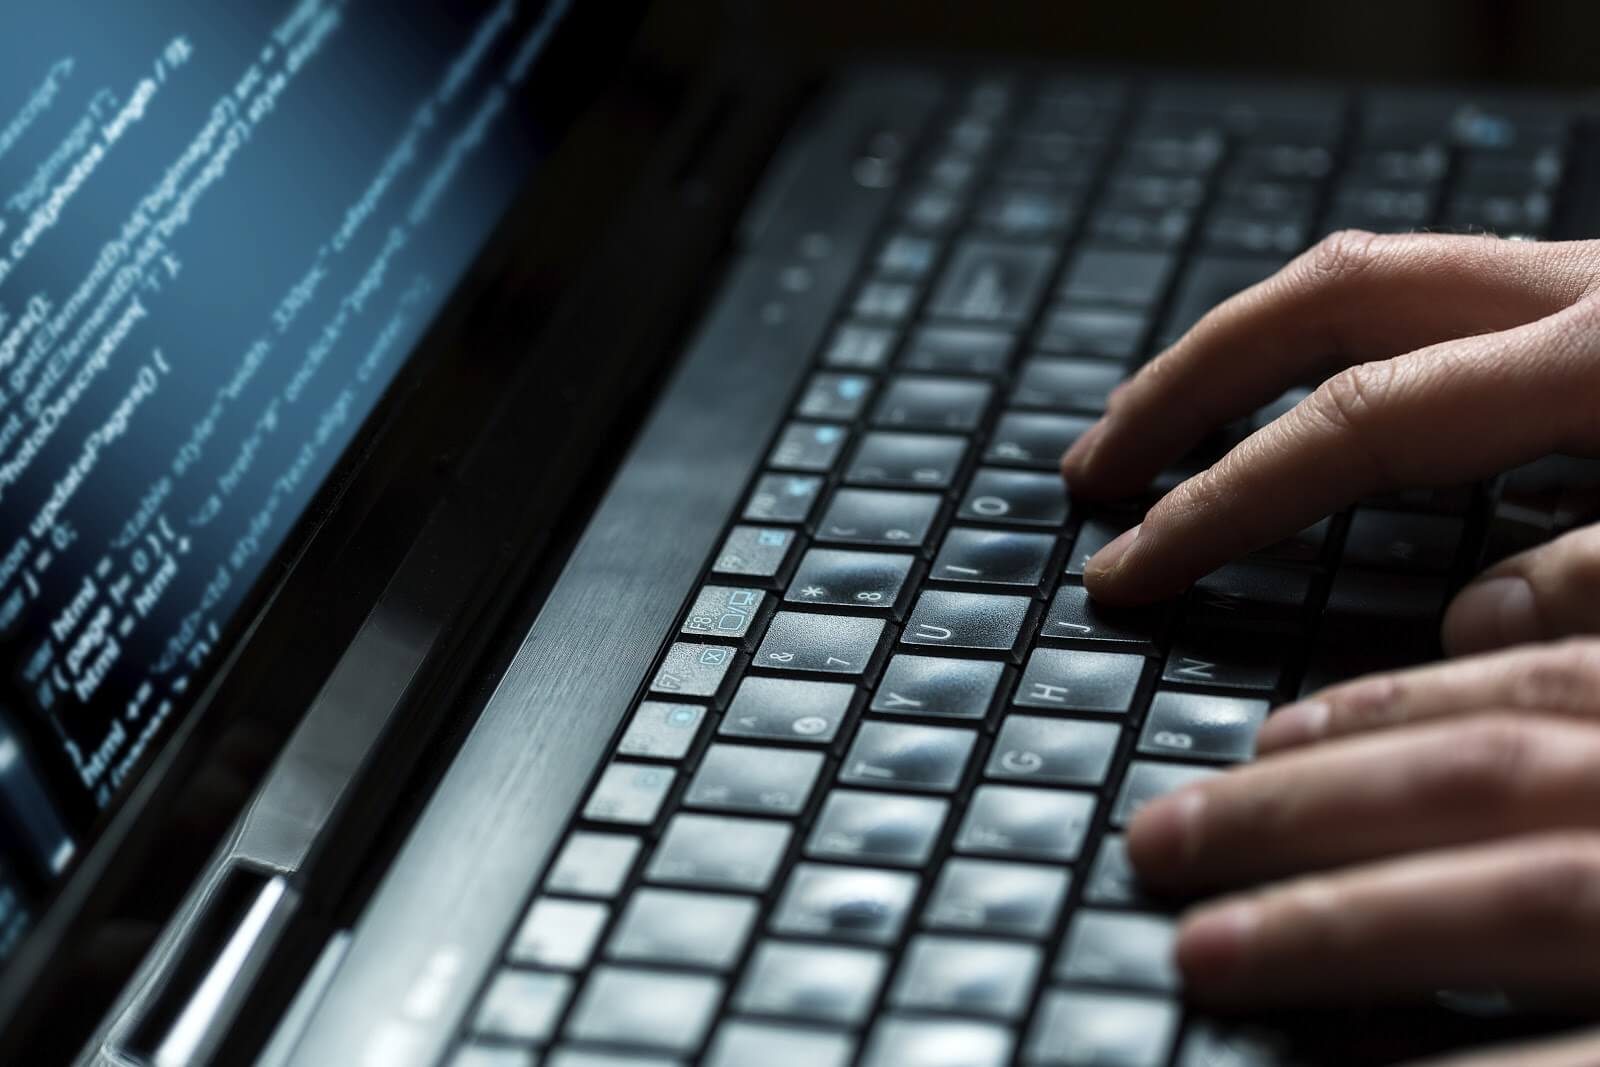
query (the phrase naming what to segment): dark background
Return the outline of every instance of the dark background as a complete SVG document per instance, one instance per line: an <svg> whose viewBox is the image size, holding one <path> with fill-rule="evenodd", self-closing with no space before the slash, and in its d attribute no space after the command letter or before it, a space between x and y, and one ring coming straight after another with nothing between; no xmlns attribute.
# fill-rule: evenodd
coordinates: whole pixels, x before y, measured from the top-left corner
<svg viewBox="0 0 1600 1067"><path fill-rule="evenodd" d="M1363 0L1198 3L1191 0L669 0L655 4L645 31L650 47L677 61L692 62L726 34L731 20L801 63L821 65L844 51L910 49L997 53L1315 75L1354 75L1396 80L1454 80L1588 86L1600 80L1593 63L1600 37L1600 3L1590 0Z"/></svg>

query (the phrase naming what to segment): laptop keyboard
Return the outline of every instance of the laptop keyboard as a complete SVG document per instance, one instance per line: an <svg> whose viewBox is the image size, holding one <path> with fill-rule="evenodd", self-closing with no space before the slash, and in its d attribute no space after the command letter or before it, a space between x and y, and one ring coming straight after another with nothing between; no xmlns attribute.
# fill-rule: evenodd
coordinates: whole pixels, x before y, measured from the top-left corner
<svg viewBox="0 0 1600 1067"><path fill-rule="evenodd" d="M1140 894L1121 835L1143 803L1252 755L1255 732L1272 706L1340 677L1431 657L1445 596L1478 558L1488 487L1418 492L1367 502L1203 579L1181 600L1138 611L1107 611L1085 596L1082 565L1150 502L1093 508L1067 498L1057 460L1103 409L1109 389L1223 297L1268 275L1322 234L1338 227L1476 229L1538 237L1550 224L1568 130L1549 109L1481 108L1443 97L1103 82L995 80L954 87L945 119L904 162L899 203L716 552L473 1013L453 1067L666 1065L860 1067L1227 1067L1278 1062L1271 1046L1187 1015L1172 962L1173 912ZM1303 395L1292 391L1161 477L1159 491Z"/></svg>

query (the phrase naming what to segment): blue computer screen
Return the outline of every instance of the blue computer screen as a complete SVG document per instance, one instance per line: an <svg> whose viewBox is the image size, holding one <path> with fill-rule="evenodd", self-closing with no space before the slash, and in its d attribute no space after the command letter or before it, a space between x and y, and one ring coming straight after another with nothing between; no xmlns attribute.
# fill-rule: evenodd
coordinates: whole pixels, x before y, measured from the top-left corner
<svg viewBox="0 0 1600 1067"><path fill-rule="evenodd" d="M0 960L17 942L147 753L181 718L230 622L538 159L541 135L510 106L564 12L565 0L465 4L375 0L89 2L10 5L0 17Z"/></svg>

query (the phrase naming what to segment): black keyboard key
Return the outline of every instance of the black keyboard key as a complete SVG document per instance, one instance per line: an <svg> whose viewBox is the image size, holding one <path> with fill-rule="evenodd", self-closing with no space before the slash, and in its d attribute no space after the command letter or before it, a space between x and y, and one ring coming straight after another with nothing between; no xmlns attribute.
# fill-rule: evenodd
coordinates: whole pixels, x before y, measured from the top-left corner
<svg viewBox="0 0 1600 1067"><path fill-rule="evenodd" d="M1358 508L1352 515L1344 545L1343 560L1346 565L1431 573L1446 573L1453 564L1463 537L1464 527L1462 520L1448 516L1400 513Z"/></svg>
<svg viewBox="0 0 1600 1067"><path fill-rule="evenodd" d="M1210 129L1188 131L1146 136L1133 140L1124 148L1121 165L1127 169L1153 173L1202 175L1210 171L1221 159L1225 144L1218 132Z"/></svg>
<svg viewBox="0 0 1600 1067"><path fill-rule="evenodd" d="M1448 588L1444 579L1429 575L1392 574L1352 567L1343 567L1335 574L1326 607L1327 616L1364 620L1375 623L1429 627L1441 617L1447 598Z"/></svg>
<svg viewBox="0 0 1600 1067"><path fill-rule="evenodd" d="M880 399L874 413L874 423L880 426L908 429L967 433L978 428L988 407L993 388L985 382L962 378L903 375L892 378Z"/></svg>
<svg viewBox="0 0 1600 1067"><path fill-rule="evenodd" d="M1202 240L1209 249L1226 253L1292 256L1310 243L1311 230L1310 215L1303 219L1264 219L1243 208L1219 208L1203 226Z"/></svg>
<svg viewBox="0 0 1600 1067"><path fill-rule="evenodd" d="M1518 193L1484 194L1457 188L1443 214L1441 228L1457 232L1485 232L1510 237L1533 238L1542 236L1548 229L1554 205L1552 197L1544 193Z"/></svg>
<svg viewBox="0 0 1600 1067"><path fill-rule="evenodd" d="M1170 614L1170 605L1133 609L1116 609L1095 604L1082 585L1063 584L1057 591L1048 610L1040 637L1091 643L1097 645L1127 647L1140 651L1153 652Z"/></svg>
<svg viewBox="0 0 1600 1067"><path fill-rule="evenodd" d="M838 789L827 796L805 848L811 858L843 860L919 868L926 864L933 852L948 811L949 803L943 799Z"/></svg>
<svg viewBox="0 0 1600 1067"><path fill-rule="evenodd" d="M751 665L766 669L792 671L798 670L850 675L861 675L869 669L882 639L885 625L882 619L827 615L782 610L775 615Z"/></svg>
<svg viewBox="0 0 1600 1067"><path fill-rule="evenodd" d="M822 1067L846 1067L855 1051L856 1040L847 1034L740 1019L727 1019L720 1024L703 1067L743 1067L750 1064L777 1064L785 1061Z"/></svg>
<svg viewBox="0 0 1600 1067"><path fill-rule="evenodd" d="M724 736L777 739L826 745L835 738L848 716L856 695L856 688L851 684L755 676L749 676L742 681L721 722L719 733Z"/></svg>
<svg viewBox="0 0 1600 1067"><path fill-rule="evenodd" d="M875 1023L860 1067L950 1067L955 1064L965 1067L1002 1067L1011 1063L1014 1039L1010 1030L1000 1025L953 1019L883 1015Z"/></svg>
<svg viewBox="0 0 1600 1067"><path fill-rule="evenodd" d="M902 643L941 649L960 649L1011 653L1017 645L1033 605L1028 597L935 590L929 590L920 595L902 634Z"/></svg>
<svg viewBox="0 0 1600 1067"><path fill-rule="evenodd" d="M901 1008L1012 1020L1019 1018L1026 1010L1041 963L1039 948L1014 942L922 934L914 938L907 947L889 998L892 1005Z"/></svg>
<svg viewBox="0 0 1600 1067"><path fill-rule="evenodd" d="M1213 768L1183 764L1136 761L1129 766L1111 816L1112 825L1121 828L1127 827L1141 808L1151 801L1192 783L1214 776L1221 772Z"/></svg>
<svg viewBox="0 0 1600 1067"><path fill-rule="evenodd" d="M764 474L758 481L742 513L742 518L752 522L805 523L811 515L825 483L823 478L816 475L794 474Z"/></svg>
<svg viewBox="0 0 1600 1067"><path fill-rule="evenodd" d="M919 329L912 335L900 364L906 369L930 372L993 376L1003 373L1009 365L1015 345L1015 337L1009 333L979 327L959 326L927 326Z"/></svg>
<svg viewBox="0 0 1600 1067"><path fill-rule="evenodd" d="M1051 990L1045 994L1024 1048L1024 1062L1041 1067L1162 1067L1167 1061L1179 1023L1179 1009L1172 1001L1149 996L1105 992Z"/></svg>
<svg viewBox="0 0 1600 1067"><path fill-rule="evenodd" d="M802 559L785 597L791 603L854 607L898 614L915 559L905 554L817 548L809 550Z"/></svg>
<svg viewBox="0 0 1600 1067"><path fill-rule="evenodd" d="M795 422L785 426L769 458L769 465L776 468L812 472L829 471L837 461L848 439L848 433L844 426Z"/></svg>
<svg viewBox="0 0 1600 1067"><path fill-rule="evenodd" d="M1027 361L1012 394L1011 405L1016 408L1029 408L1053 411L1098 414L1105 410L1109 394L1124 378L1123 370L1118 364L1095 359L1038 357Z"/></svg>
<svg viewBox="0 0 1600 1067"><path fill-rule="evenodd" d="M1089 232L1096 242L1120 245L1139 250L1175 250L1187 240L1194 221L1194 213L1189 209L1175 208L1158 211L1124 207L1110 204L1092 213L1088 226Z"/></svg>
<svg viewBox="0 0 1600 1067"><path fill-rule="evenodd" d="M1311 575L1303 570L1250 563L1235 563L1224 566L1197 581L1193 588L1191 614L1217 620L1247 624L1291 621L1302 618L1311 593Z"/></svg>
<svg viewBox="0 0 1600 1067"><path fill-rule="evenodd" d="M582 1041L652 1048L683 1055L699 1047L714 1020L716 1010L722 999L723 981L706 975L667 973L604 965L591 973L568 1021L566 1036Z"/></svg>
<svg viewBox="0 0 1600 1067"><path fill-rule="evenodd" d="M1089 560L1109 543L1131 526L1130 522L1107 518L1090 518L1083 523L1068 559L1066 575L1081 577Z"/></svg>
<svg viewBox="0 0 1600 1067"><path fill-rule="evenodd" d="M918 288L912 284L888 281L869 281L859 289L853 305L853 314L862 319L901 322L909 316L916 300Z"/></svg>
<svg viewBox="0 0 1600 1067"><path fill-rule="evenodd" d="M1236 762L1248 760L1254 756L1256 734L1270 707L1266 700L1171 691L1157 692L1150 707L1137 748L1143 753L1209 761Z"/></svg>
<svg viewBox="0 0 1600 1067"><path fill-rule="evenodd" d="M954 858L944 864L925 910L924 923L929 927L1043 939L1052 931L1067 891L1069 872L1056 867L989 860Z"/></svg>
<svg viewBox="0 0 1600 1067"><path fill-rule="evenodd" d="M976 733L970 730L870 720L863 722L844 760L839 777L845 784L951 793L959 784L977 738Z"/></svg>
<svg viewBox="0 0 1600 1067"><path fill-rule="evenodd" d="M768 889L788 848L792 831L789 824L773 820L688 813L674 814L648 865L646 876L651 882L759 893Z"/></svg>
<svg viewBox="0 0 1600 1067"><path fill-rule="evenodd" d="M1290 1059L1282 1038L1247 1024L1219 1024L1213 1020L1195 1019L1188 1027L1174 1067L1276 1067Z"/></svg>
<svg viewBox="0 0 1600 1067"><path fill-rule="evenodd" d="M821 938L887 944L897 940L908 919L918 885L918 877L908 872L802 863L790 873L770 925L776 932Z"/></svg>
<svg viewBox="0 0 1600 1067"><path fill-rule="evenodd" d="M906 233L899 233L891 236L881 247L877 261L877 270L880 275L913 281L919 280L930 274L939 252L939 242L934 238Z"/></svg>
<svg viewBox="0 0 1600 1067"><path fill-rule="evenodd" d="M1262 692L1277 691L1291 663L1293 654L1290 643L1269 633L1237 631L1215 626L1199 625L1185 629L1174 642L1162 674L1163 681Z"/></svg>
<svg viewBox="0 0 1600 1067"><path fill-rule="evenodd" d="M544 1043L554 1036L555 1026L573 990L572 976L505 968L496 975L484 996L472 1025L474 1032L484 1036L529 1043Z"/></svg>
<svg viewBox="0 0 1600 1067"><path fill-rule="evenodd" d="M1094 418L1086 416L1007 412L1000 420L992 435L984 458L985 462L1047 470L1056 470L1065 451L1094 424Z"/></svg>
<svg viewBox="0 0 1600 1067"><path fill-rule="evenodd" d="M752 642L753 632L764 613L766 593L759 589L708 585L702 587L680 630L685 637L717 637L735 641L747 649Z"/></svg>
<svg viewBox="0 0 1600 1067"><path fill-rule="evenodd" d="M1399 491L1368 499L1364 502L1365 506L1387 511L1415 512L1463 517L1470 511L1476 494L1475 486L1470 485L1427 487Z"/></svg>
<svg viewBox="0 0 1600 1067"><path fill-rule="evenodd" d="M617 746L618 755L651 759L680 760L687 755L698 735L707 710L700 705L645 701L638 706Z"/></svg>
<svg viewBox="0 0 1600 1067"><path fill-rule="evenodd" d="M756 947L735 1003L740 1011L844 1025L859 1024L865 1020L875 1001L887 969L883 954L869 949L768 940Z"/></svg>
<svg viewBox="0 0 1600 1067"><path fill-rule="evenodd" d="M854 421L864 411L871 392L872 380L862 375L831 373L817 373L812 376L799 402L797 413L804 418L825 420Z"/></svg>
<svg viewBox="0 0 1600 1067"><path fill-rule="evenodd" d="M612 960L685 966L728 971L740 956L756 919L757 903L748 897L643 887L633 894L610 939L606 953Z"/></svg>
<svg viewBox="0 0 1600 1067"><path fill-rule="evenodd" d="M954 847L960 853L1070 863L1079 856L1097 803L1090 793L1000 785L983 785L974 792L965 817L956 835Z"/></svg>
<svg viewBox="0 0 1600 1067"><path fill-rule="evenodd" d="M1103 838L1091 868L1084 890L1084 898L1088 903L1139 906L1147 903L1145 895L1139 886L1136 873L1128 856L1124 836L1113 834Z"/></svg>
<svg viewBox="0 0 1600 1067"><path fill-rule="evenodd" d="M706 752L684 795L685 806L725 811L784 816L797 816L805 807L822 767L823 755L815 751L715 743Z"/></svg>
<svg viewBox="0 0 1600 1067"><path fill-rule="evenodd" d="M583 817L592 821L635 826L647 826L654 823L676 779L676 770L658 765L617 761L608 765L601 774L584 806Z"/></svg>
<svg viewBox="0 0 1600 1067"><path fill-rule="evenodd" d="M1174 962L1176 934L1173 919L1152 915L1120 913L1094 909L1085 909L1075 914L1055 967L1055 977L1063 982L1131 987L1158 992L1172 992L1179 988L1179 979Z"/></svg>
<svg viewBox="0 0 1600 1067"><path fill-rule="evenodd" d="M1157 303L1171 276L1176 260L1174 253L1159 251L1136 251L1117 249L1087 248L1078 253L1067 273L1060 292L1063 298L1080 303L1120 305L1147 308Z"/></svg>
<svg viewBox="0 0 1600 1067"><path fill-rule="evenodd" d="M1404 232L1429 225L1435 215L1437 200L1436 191L1430 187L1347 186L1337 191L1323 229L1328 232L1343 228L1363 228L1380 232Z"/></svg>
<svg viewBox="0 0 1600 1067"><path fill-rule="evenodd" d="M950 188L930 184L912 193L904 204L901 216L906 225L914 230L930 233L938 233L952 228L958 219L962 204L962 196Z"/></svg>
<svg viewBox="0 0 1600 1067"><path fill-rule="evenodd" d="M1067 489L1060 475L982 468L976 472L958 510L958 518L974 521L1035 527L1058 528L1066 522L1069 512Z"/></svg>
<svg viewBox="0 0 1600 1067"><path fill-rule="evenodd" d="M1252 554L1253 558L1294 563L1315 563L1321 559L1325 550L1331 525L1331 519L1325 518L1289 537Z"/></svg>
<svg viewBox="0 0 1600 1067"><path fill-rule="evenodd" d="M669 649L651 684L651 692L679 696L705 697L714 700L720 695L736 655L735 650L724 645L712 645L689 642L676 642Z"/></svg>
<svg viewBox="0 0 1600 1067"><path fill-rule="evenodd" d="M608 898L616 896L623 888L641 851L639 838L619 834L578 831L570 834L545 880L546 891L582 896Z"/></svg>
<svg viewBox="0 0 1600 1067"><path fill-rule="evenodd" d="M824 542L895 547L906 549L920 548L926 545L940 510L942 498L935 494L884 490L840 489L834 495L817 529L817 540Z"/></svg>
<svg viewBox="0 0 1600 1067"><path fill-rule="evenodd" d="M1047 352L1125 362L1140 353L1147 328L1147 319L1143 311L1109 308L1092 308L1067 306L1055 308L1047 314L1035 340L1036 347Z"/></svg>
<svg viewBox="0 0 1600 1067"><path fill-rule="evenodd" d="M871 703L871 710L883 714L942 717L983 720L993 705L997 689L1005 668L1000 662L901 654L891 659Z"/></svg>
<svg viewBox="0 0 1600 1067"><path fill-rule="evenodd" d="M774 579L779 578L785 573L796 539L795 531L779 527L740 525L732 529L717 555L713 570L716 574Z"/></svg>
<svg viewBox="0 0 1600 1067"><path fill-rule="evenodd" d="M1046 282L1054 257L1054 251L1048 246L1002 244L983 240L967 240L958 245L935 292L930 308L934 316L990 325L1019 326L1028 320Z"/></svg>
<svg viewBox="0 0 1600 1067"><path fill-rule="evenodd" d="M1046 784L1097 787L1105 781L1121 731L1115 723L1010 714L1003 722L985 771L986 777Z"/></svg>
<svg viewBox="0 0 1600 1067"><path fill-rule="evenodd" d="M1144 658L1140 655L1053 648L1036 648L1030 656L1013 699L1018 706L1055 710L1123 714L1129 711L1144 667Z"/></svg>
<svg viewBox="0 0 1600 1067"><path fill-rule="evenodd" d="M976 213L976 225L1008 239L1035 240L1059 237L1072 223L1078 210L1078 198L1065 188L1053 188L1039 184L1013 181L1001 183L980 199Z"/></svg>
<svg viewBox="0 0 1600 1067"><path fill-rule="evenodd" d="M1171 345L1206 313L1224 300L1272 275L1284 264L1283 257L1203 255L1195 258L1188 265L1158 337L1158 344L1163 347Z"/></svg>
<svg viewBox="0 0 1600 1067"><path fill-rule="evenodd" d="M895 330L885 327L851 323L838 327L824 347L822 361L826 366L843 369L877 371L887 366L895 341Z"/></svg>
<svg viewBox="0 0 1600 1067"><path fill-rule="evenodd" d="M852 484L899 488L944 489L953 483L966 455L968 441L961 437L920 433L879 432L866 433L844 476Z"/></svg>
<svg viewBox="0 0 1600 1067"><path fill-rule="evenodd" d="M1397 633L1380 621L1335 616L1327 619L1316 646L1312 649L1299 691L1300 696L1304 697L1330 686L1362 676L1414 666L1441 657L1436 628L1431 623L1423 630L1408 630L1403 628Z"/></svg>
<svg viewBox="0 0 1600 1067"><path fill-rule="evenodd" d="M1052 535L1014 531L998 531L954 526L948 533L932 565L929 577L939 580L1035 589L1043 580L1057 540Z"/></svg>

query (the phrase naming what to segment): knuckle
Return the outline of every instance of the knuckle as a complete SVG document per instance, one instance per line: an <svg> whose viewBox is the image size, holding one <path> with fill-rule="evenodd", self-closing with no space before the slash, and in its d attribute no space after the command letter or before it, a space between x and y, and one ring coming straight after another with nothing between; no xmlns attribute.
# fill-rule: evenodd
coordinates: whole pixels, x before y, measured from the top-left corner
<svg viewBox="0 0 1600 1067"><path fill-rule="evenodd" d="M1322 239L1303 256L1304 272L1315 285L1329 285L1345 283L1365 272L1373 263L1383 238L1376 233L1355 229L1343 229L1330 234Z"/></svg>
<svg viewBox="0 0 1600 1067"><path fill-rule="evenodd" d="M1368 729L1396 723L1403 718L1405 702L1410 695L1407 684L1400 678L1392 675L1378 675L1353 684L1343 692L1335 694L1332 713L1343 722L1339 724L1350 729Z"/></svg>
<svg viewBox="0 0 1600 1067"><path fill-rule="evenodd" d="M1557 564L1560 572L1557 578L1558 585L1574 599L1587 603L1595 603L1600 594L1600 527L1590 527L1567 535L1553 545L1557 556Z"/></svg>
<svg viewBox="0 0 1600 1067"><path fill-rule="evenodd" d="M1348 443L1352 456L1366 463L1370 478L1381 487L1387 487L1393 480L1391 466L1374 442L1379 432L1383 405L1392 388L1392 374L1386 362L1353 365L1327 379L1303 404L1309 418L1319 421L1338 438Z"/></svg>
<svg viewBox="0 0 1600 1067"><path fill-rule="evenodd" d="M1525 934L1564 933L1575 927L1592 927L1600 924L1600 835L1588 833L1560 835L1540 843L1536 852L1515 868L1501 889L1504 898L1496 902L1498 912L1509 917Z"/></svg>
<svg viewBox="0 0 1600 1067"><path fill-rule="evenodd" d="M1312 875L1291 881L1276 892L1268 891L1267 898L1270 902L1267 925L1276 935L1274 940L1294 944L1301 954L1314 956L1342 954L1357 937L1358 916L1356 910L1349 907L1331 878Z"/></svg>
<svg viewBox="0 0 1600 1067"><path fill-rule="evenodd" d="M1593 704L1600 693L1600 641L1586 639L1557 645L1533 653L1513 680L1513 703L1520 708L1569 709Z"/></svg>
<svg viewBox="0 0 1600 1067"><path fill-rule="evenodd" d="M1465 726L1438 754L1423 765L1415 781L1417 789L1428 800L1457 810L1500 817L1506 815L1506 806L1524 790L1536 755L1533 739L1525 723L1513 718L1495 716L1480 719Z"/></svg>
<svg viewBox="0 0 1600 1067"><path fill-rule="evenodd" d="M1327 379L1312 395L1314 409L1336 428L1358 434L1371 425L1383 390L1387 387L1387 375L1381 363L1367 363L1349 367Z"/></svg>

